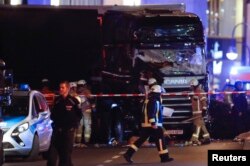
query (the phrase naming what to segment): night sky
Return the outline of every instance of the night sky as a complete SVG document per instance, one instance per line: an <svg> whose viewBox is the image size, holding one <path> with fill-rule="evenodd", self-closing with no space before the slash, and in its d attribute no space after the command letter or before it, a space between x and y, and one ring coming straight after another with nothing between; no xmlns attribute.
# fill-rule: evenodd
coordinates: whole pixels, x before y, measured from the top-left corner
<svg viewBox="0 0 250 166"><path fill-rule="evenodd" d="M0 7L0 58L4 59L8 67L14 70L14 82L19 83L24 82L29 83L31 87L38 88L42 78L47 78L55 85L62 80L68 80L73 81L81 79L88 79L91 73L91 69L96 65L100 56L100 40L101 38L99 25L97 21L97 12L94 10L67 9L52 7L44 7L40 8L34 7Z"/></svg>

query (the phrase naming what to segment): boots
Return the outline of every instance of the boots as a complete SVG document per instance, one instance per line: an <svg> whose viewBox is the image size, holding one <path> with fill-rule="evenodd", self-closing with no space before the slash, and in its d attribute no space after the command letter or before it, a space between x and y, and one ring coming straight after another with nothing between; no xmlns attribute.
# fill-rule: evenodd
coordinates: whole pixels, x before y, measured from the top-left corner
<svg viewBox="0 0 250 166"><path fill-rule="evenodd" d="M173 161L174 159L169 157L169 156L168 152L167 154L162 154L160 155L161 161L162 163L169 162Z"/></svg>
<svg viewBox="0 0 250 166"><path fill-rule="evenodd" d="M201 142L201 144L206 145L206 144L210 144L211 142L210 138L204 138Z"/></svg>
<svg viewBox="0 0 250 166"><path fill-rule="evenodd" d="M131 148L129 148L125 154L123 156L126 161L131 164L133 163L133 160L131 159L133 154L134 154L135 150Z"/></svg>

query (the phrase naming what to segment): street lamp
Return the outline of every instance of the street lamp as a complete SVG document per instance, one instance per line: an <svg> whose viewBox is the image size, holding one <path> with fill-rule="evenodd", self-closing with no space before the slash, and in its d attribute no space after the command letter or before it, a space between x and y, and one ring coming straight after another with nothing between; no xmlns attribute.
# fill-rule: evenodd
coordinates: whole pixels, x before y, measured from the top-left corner
<svg viewBox="0 0 250 166"><path fill-rule="evenodd" d="M226 54L226 55L229 60L236 60L238 56L236 45L237 41L236 43L236 39L234 39L236 28L240 26L240 25L244 25L244 27L248 27L248 25L246 23L242 22L243 23L239 23L235 25L232 31L232 34L231 39L232 37L231 42L231 44L227 53ZM248 50L249 51L250 51L248 46L245 44L245 46Z"/></svg>
<svg viewBox="0 0 250 166"><path fill-rule="evenodd" d="M237 50L235 46L230 46L228 52L227 51L226 55L229 60L233 60L232 61L237 59L238 55Z"/></svg>

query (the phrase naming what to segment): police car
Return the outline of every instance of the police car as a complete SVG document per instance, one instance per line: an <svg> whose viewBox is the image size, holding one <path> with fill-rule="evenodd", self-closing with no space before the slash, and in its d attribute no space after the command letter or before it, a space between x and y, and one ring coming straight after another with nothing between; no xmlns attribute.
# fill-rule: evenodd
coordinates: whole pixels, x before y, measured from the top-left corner
<svg viewBox="0 0 250 166"><path fill-rule="evenodd" d="M46 101L44 97L40 92L31 90L33 91L13 91L11 97L10 104L1 107L2 111L0 127L3 132L3 147L5 156L25 156L32 160L36 158L38 155L40 153L48 151L50 143L52 132L51 122L50 117L50 111Z"/></svg>

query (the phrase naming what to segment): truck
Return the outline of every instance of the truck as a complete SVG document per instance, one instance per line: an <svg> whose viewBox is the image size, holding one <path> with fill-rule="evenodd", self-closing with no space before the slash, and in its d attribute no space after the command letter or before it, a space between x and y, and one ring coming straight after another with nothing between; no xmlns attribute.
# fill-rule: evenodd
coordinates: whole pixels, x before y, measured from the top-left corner
<svg viewBox="0 0 250 166"><path fill-rule="evenodd" d="M208 81L206 65L205 43L203 26L201 21L197 15L183 11L180 4L179 8L155 7L141 7L140 9L123 11L119 10L112 10L105 13L103 19L103 54L105 65L102 71L103 84L110 85L112 89L111 93L129 93L134 87L134 91L138 87L142 73L149 73L150 77L156 78L159 84L164 88L167 93L171 93L173 95L162 95L163 106L174 110L172 117L165 117L164 124L169 134L178 137L180 136L188 138L192 132L192 121L187 119L192 118L191 98L187 95L178 95L182 92L190 93L190 80L197 79L202 87L207 91L208 89L207 83Z"/></svg>
<svg viewBox="0 0 250 166"><path fill-rule="evenodd" d="M190 95L177 95L182 92L190 92L189 85L190 80L197 79L203 88L207 90L207 79L204 29L200 19L196 14L185 12L185 4L167 5L123 6L112 6L50 7L32 6L0 7L0 25L1 39L0 54L4 57L10 66L16 71L15 75L18 81L29 80L36 85L43 76L53 81L55 85L61 79L78 80L83 77L88 81L92 81L92 89L93 93L125 94L138 93L142 78L149 75L157 79L158 83L168 92L176 95L163 95L163 106L174 110L173 116L164 118L164 124L171 135L178 136L191 137L192 122L188 120L192 115ZM142 98L114 97L109 98L113 106L119 106L125 113L121 115L137 121ZM125 120L123 124L124 131L129 122Z"/></svg>

